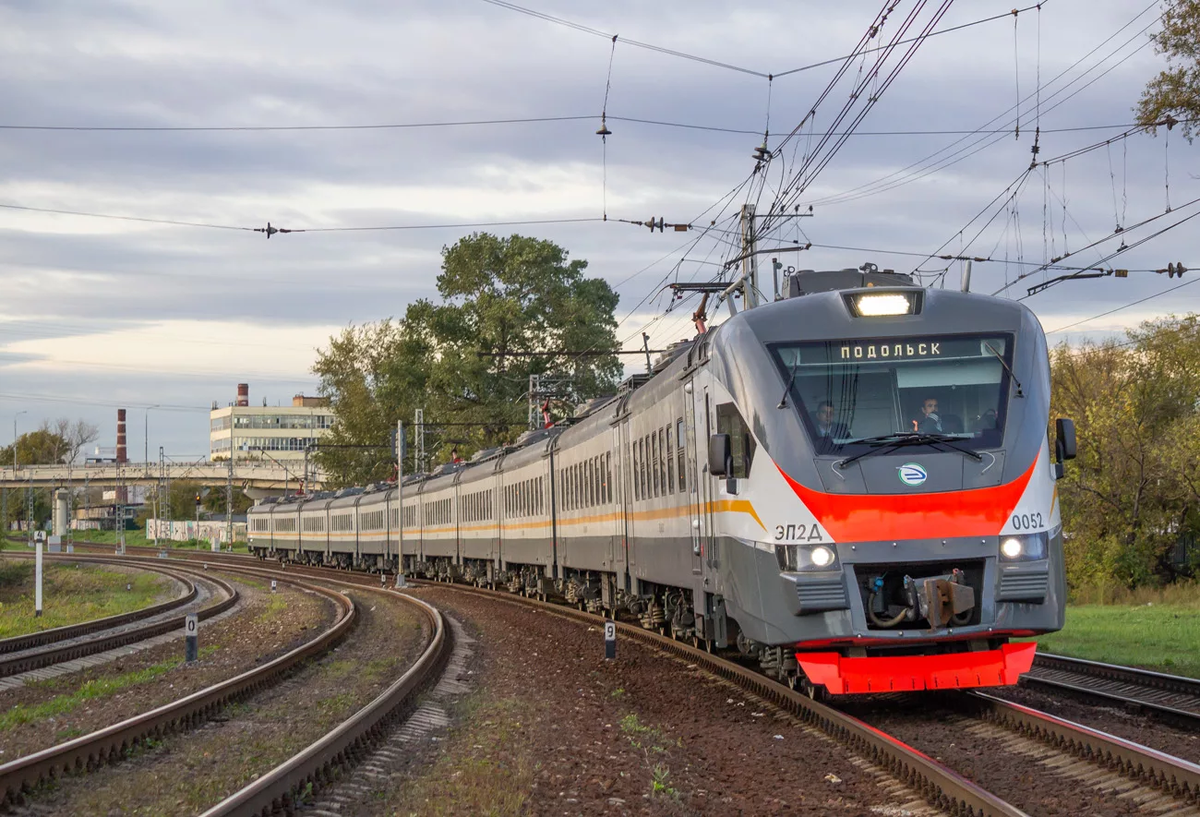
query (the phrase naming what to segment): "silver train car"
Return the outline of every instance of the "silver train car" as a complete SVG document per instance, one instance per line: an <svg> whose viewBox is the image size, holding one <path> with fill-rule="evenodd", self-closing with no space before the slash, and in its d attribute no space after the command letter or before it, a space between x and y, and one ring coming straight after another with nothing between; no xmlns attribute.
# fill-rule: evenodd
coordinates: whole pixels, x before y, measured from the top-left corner
<svg viewBox="0 0 1200 817"><path fill-rule="evenodd" d="M1018 303L975 294L919 288L908 276L863 269L798 273L787 280L787 298L736 315L663 355L650 376L631 377L614 396L593 400L551 428L528 432L514 444L395 483L263 502L250 511L250 546L261 557L462 581L557 599L608 615L633 615L644 625L715 648L735 646L783 681L822 695L1013 684L1032 662L1035 644L1011 640L1061 629L1066 595L1060 514L1055 483L1075 451L1074 424L1063 418L1049 434L1050 378L1045 336L1034 314Z"/></svg>

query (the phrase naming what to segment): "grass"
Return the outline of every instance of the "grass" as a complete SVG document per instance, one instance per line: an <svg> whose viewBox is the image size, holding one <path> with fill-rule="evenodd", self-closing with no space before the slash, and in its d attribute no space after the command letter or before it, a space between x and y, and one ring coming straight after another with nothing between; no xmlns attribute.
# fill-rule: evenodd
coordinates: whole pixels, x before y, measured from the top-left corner
<svg viewBox="0 0 1200 817"><path fill-rule="evenodd" d="M1067 606L1065 628L1059 632L1037 637L1040 651L1200 678L1200 599L1162 603L1150 601L1139 604L1080 604Z"/></svg>
<svg viewBox="0 0 1200 817"><path fill-rule="evenodd" d="M111 695L127 688L154 681L185 662L181 659L173 659L138 670L109 678L92 679L71 693L60 695L32 705L18 704L0 714L0 732L34 721L65 714L90 701ZM199 651L202 659L217 650L217 646L208 646Z"/></svg>
<svg viewBox="0 0 1200 817"><path fill-rule="evenodd" d="M76 541L102 544L116 544L119 539L119 531L104 531L91 530L73 532ZM158 546L171 550L211 550L211 542L207 540L198 540L176 541L163 539L158 541ZM144 546L151 547L155 546L154 538L147 538L145 531L139 529L125 531L125 541L127 546ZM248 547L246 542L234 542L234 552L248 553Z"/></svg>
<svg viewBox="0 0 1200 817"><path fill-rule="evenodd" d="M105 617L144 608L165 597L172 585L168 578L154 573L127 574L92 565L74 566L52 563L45 564L43 582L43 615L35 618L35 567L32 561L0 562L0 639Z"/></svg>
<svg viewBox="0 0 1200 817"><path fill-rule="evenodd" d="M671 784L669 767L663 763L655 762L651 766L651 758L656 755L665 755L672 742L659 728L642 724L636 714L631 713L623 717L620 722L620 727L632 747L642 752L647 767L651 774L651 796L664 796L675 800L679 799L679 793ZM679 739L673 743L677 748L683 744Z"/></svg>
<svg viewBox="0 0 1200 817"><path fill-rule="evenodd" d="M522 732L522 722L532 717L532 704L525 700L511 698L483 701L477 695L466 706L471 710L463 716L464 726L457 730L436 762L417 779L392 792L389 812L402 816L441 817L445 815L489 815L493 817L514 817L528 813L527 804L537 767L532 758L539 752Z"/></svg>

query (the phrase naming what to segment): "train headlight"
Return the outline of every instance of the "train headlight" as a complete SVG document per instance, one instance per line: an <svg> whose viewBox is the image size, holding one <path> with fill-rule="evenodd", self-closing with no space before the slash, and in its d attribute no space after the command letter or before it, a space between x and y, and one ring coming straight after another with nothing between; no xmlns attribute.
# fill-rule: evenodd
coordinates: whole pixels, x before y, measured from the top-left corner
<svg viewBox="0 0 1200 817"><path fill-rule="evenodd" d="M1048 546L1048 535L1045 531L1032 534L1016 535L1002 537L1000 544L1000 553L1002 561L1033 561L1047 558Z"/></svg>
<svg viewBox="0 0 1200 817"><path fill-rule="evenodd" d="M824 546L817 546L811 550L811 561L814 566L821 568L826 567L834 561L835 555L832 550Z"/></svg>
<svg viewBox="0 0 1200 817"><path fill-rule="evenodd" d="M809 570L825 570L835 563L837 558L835 550L827 546L776 545L775 550L778 564L781 572L797 572Z"/></svg>
<svg viewBox="0 0 1200 817"><path fill-rule="evenodd" d="M855 300L856 310L860 316L868 317L908 315L912 310L912 300L905 294L889 293L859 295Z"/></svg>

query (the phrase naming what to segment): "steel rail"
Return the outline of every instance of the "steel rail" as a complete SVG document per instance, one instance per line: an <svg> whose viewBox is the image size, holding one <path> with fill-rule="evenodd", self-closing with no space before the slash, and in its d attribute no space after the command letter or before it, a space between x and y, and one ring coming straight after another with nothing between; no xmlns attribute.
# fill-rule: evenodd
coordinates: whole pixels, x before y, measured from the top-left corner
<svg viewBox="0 0 1200 817"><path fill-rule="evenodd" d="M182 628L186 617L181 615L121 632L101 636L76 643L59 646L14 655L0 659L0 677L6 677L50 666L146 640ZM229 583L216 577L205 577L226 594L226 598L197 612L198 621L203 621L225 612L237 604L240 599L238 591ZM85 561L97 561L96 557L81 557ZM134 562L126 562L140 567L145 566ZM72 556L71 560L80 560L79 556Z"/></svg>
<svg viewBox="0 0 1200 817"><path fill-rule="evenodd" d="M120 756L146 738L156 737L181 728L189 728L236 699L265 687L300 663L333 647L343 639L357 620L357 609L351 599L342 593L294 579L282 579L294 585L317 593L335 601L341 614L334 625L316 638L261 666L191 694L179 700L81 737L0 765L0 804L21 802L27 793L44 781L53 780L61 774L93 769Z"/></svg>
<svg viewBox="0 0 1200 817"><path fill-rule="evenodd" d="M1022 684L1050 687L1121 704L1127 708L1142 709L1185 722L1194 727L1200 725L1200 680L1128 667L1051 654L1038 653L1032 671L1022 676Z"/></svg>
<svg viewBox="0 0 1200 817"><path fill-rule="evenodd" d="M423 653L405 673L371 702L333 730L281 765L203 813L202 817L254 814L268 815L280 809L290 813L302 792L318 789L332 780L339 768L360 758L409 711L417 696L441 675L451 653L452 639L440 611L425 602L408 595L392 593L418 609L430 624L431 636ZM363 589L380 590L351 582L340 582Z"/></svg>
<svg viewBox="0 0 1200 817"><path fill-rule="evenodd" d="M631 639L676 656L734 684L746 691L818 728L836 741L867 760L886 769L896 779L915 790L932 806L952 814L976 817L1028 817L1025 812L1008 803L921 752L860 720L816 701L752 670L667 636L622 622L614 622L618 630ZM549 602L459 584L413 581L418 585L447 588L521 606L531 607L582 623L593 624L610 620L600 616Z"/></svg>
<svg viewBox="0 0 1200 817"><path fill-rule="evenodd" d="M961 694L958 699L984 719L1045 743L1065 754L1092 761L1115 770L1134 780L1148 784L1166 793L1194 804L1200 801L1200 766L1157 750L1021 705L1002 700L986 693L975 691Z"/></svg>
<svg viewBox="0 0 1200 817"><path fill-rule="evenodd" d="M134 611L12 637L0 639L0 654L17 652L85 635L154 616L188 604L196 598L198 590L193 582L186 577L162 568L147 567L143 569L166 575L184 584L185 592L182 596ZM33 554L17 553L18 558L33 558ZM81 561L95 562L83 555ZM57 554L47 558L55 559Z"/></svg>

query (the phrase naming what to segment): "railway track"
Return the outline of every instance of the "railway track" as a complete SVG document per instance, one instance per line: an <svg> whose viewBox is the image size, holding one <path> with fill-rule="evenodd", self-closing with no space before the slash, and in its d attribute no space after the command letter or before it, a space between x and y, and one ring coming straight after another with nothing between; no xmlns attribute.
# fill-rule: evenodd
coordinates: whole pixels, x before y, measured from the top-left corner
<svg viewBox="0 0 1200 817"><path fill-rule="evenodd" d="M278 578L331 599L338 607L339 615L333 626L314 639L259 667L196 692L181 699L92 733L0 765L0 805L21 803L29 792L45 781L52 780L63 774L92 770L119 757L145 739L192 727L231 702L267 686L302 662L335 646L345 637L353 626L357 615L356 607L346 595L322 586L287 577ZM243 570L222 566L223 570L241 572L252 575L270 575L267 571ZM138 564L136 559L121 562Z"/></svg>
<svg viewBox="0 0 1200 817"><path fill-rule="evenodd" d="M1200 727L1200 680L1051 654L1038 653L1031 672L1022 677L1022 684L1059 690L1110 703L1116 703L1133 712L1145 712L1186 724L1193 728Z"/></svg>
<svg viewBox="0 0 1200 817"><path fill-rule="evenodd" d="M0 654L14 653L82 636L158 615L188 604L195 600L199 591L191 580L177 571L156 567L147 569L170 577L184 584L185 592L182 596L135 611L13 637L0 639ZM17 553L8 555L26 559L29 554ZM94 561L81 556L80 561ZM47 560L56 558L48 555Z"/></svg>
<svg viewBox="0 0 1200 817"><path fill-rule="evenodd" d="M260 688L307 659L335 646L353 626L356 610L352 601L343 593L284 574L295 572L260 568L256 559L252 565L219 563L220 570L264 578L275 578L335 599L344 612L336 624L322 636L260 668L198 692L182 700L63 745L0 766L0 802L14 802L39 783L58 774L92 768L121 753L139 740L179 728L188 728L220 707ZM417 661L382 693L346 721L301 752L209 810L206 815L269 814L279 810L290 811L304 794L314 792L338 776L342 769L355 763L408 713L418 695L435 681L449 658L452 645L451 633L439 611L424 602L406 595L393 594L418 610L428 626L429 640ZM352 574L352 580L319 575L320 582L378 592L382 589L366 577ZM138 557L127 557L122 561L143 564Z"/></svg>
<svg viewBox="0 0 1200 817"><path fill-rule="evenodd" d="M954 814L987 815L1021 815L1025 812L902 741L850 715L813 700L746 667L638 626L615 622L622 635L678 657L732 683L821 730L866 759L887 770L898 779L918 791L933 806ZM951 696L953 710L988 722L1045 744L1058 754L1094 765L1098 774L1116 773L1137 785L1160 792L1164 801L1175 801L1180 809L1200 808L1200 766L1120 738L982 693L964 693ZM543 611L594 625L601 617L557 604L459 584L437 585ZM368 576L292 565L287 572L302 575L338 575L348 577L346 583L366 587L374 584Z"/></svg>
<svg viewBox="0 0 1200 817"><path fill-rule="evenodd" d="M813 700L752 670L655 632L618 622L617 627L623 634L694 663L819 728L849 748L890 771L898 779L915 787L934 806L956 814L987 815L1012 815L1025 813L912 747L854 717ZM1047 744L1060 754L1091 762L1179 801L1181 806L1200 806L1200 766L1132 742L982 693L963 693L954 697L957 709ZM535 607L594 625L599 616L550 603L461 585L444 586Z"/></svg>
<svg viewBox="0 0 1200 817"><path fill-rule="evenodd" d="M185 583L188 589L184 597L138 611L5 640L13 645L0 650L0 678L5 678L111 650L182 629L184 624L184 615L163 618L164 614L195 601L200 592L193 578L196 574L179 567L172 570L157 566L137 564L141 568L155 570ZM224 613L239 602L239 594L235 587L223 580L209 576L202 580L216 586L224 596L219 602L197 611L198 620L203 621ZM62 559L96 563L104 560L85 556L70 556ZM130 626L140 620L159 618L139 626Z"/></svg>

